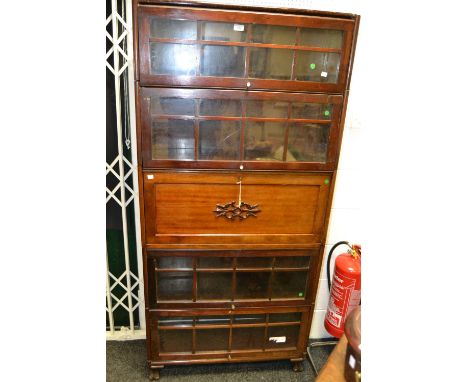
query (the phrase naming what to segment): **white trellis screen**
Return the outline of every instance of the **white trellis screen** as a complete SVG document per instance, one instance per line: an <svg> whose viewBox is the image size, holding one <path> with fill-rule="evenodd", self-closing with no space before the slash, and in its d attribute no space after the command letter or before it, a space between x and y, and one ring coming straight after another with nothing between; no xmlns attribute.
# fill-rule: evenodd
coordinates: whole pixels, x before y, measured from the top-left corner
<svg viewBox="0 0 468 382"><path fill-rule="evenodd" d="M106 51L107 107L106 166L106 210L107 222L106 231L107 247L106 256L107 264L106 287L106 326L108 339L145 338L145 324L140 227L139 221L138 180L136 146L133 51L132 22L132 0L107 0L106 21Z"/></svg>

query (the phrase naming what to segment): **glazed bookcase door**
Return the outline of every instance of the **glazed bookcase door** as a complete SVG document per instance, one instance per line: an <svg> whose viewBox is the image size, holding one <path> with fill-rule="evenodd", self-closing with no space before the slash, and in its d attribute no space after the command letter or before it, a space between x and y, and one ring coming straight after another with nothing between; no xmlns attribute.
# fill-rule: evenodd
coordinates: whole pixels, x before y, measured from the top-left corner
<svg viewBox="0 0 468 382"><path fill-rule="evenodd" d="M308 250L231 251L148 251L148 262L147 266L149 279L148 288L150 309L215 307L226 308L257 306L292 306L313 304L315 297L315 283L319 260L319 248Z"/></svg>
<svg viewBox="0 0 468 382"><path fill-rule="evenodd" d="M172 86L213 87L224 87L248 89L271 89L301 91L317 91L338 92L344 90L352 40L353 21L344 19L332 19L309 16L277 15L262 12L256 13L203 9L184 9L166 6L139 9L140 80L143 85L159 84Z"/></svg>
<svg viewBox="0 0 468 382"><path fill-rule="evenodd" d="M229 310L213 309L209 311L186 310L177 312L163 311L151 311L151 343L152 359L164 361L207 359L216 359L224 361L246 357L245 351L257 358L277 358L296 357L301 356L305 345L305 331L309 313L307 307L297 307L295 308L279 308L267 310L260 308Z"/></svg>
<svg viewBox="0 0 468 382"><path fill-rule="evenodd" d="M245 169L307 170L330 170L334 167L337 157L337 144L342 100L342 96L251 91L154 88L142 88L141 94L143 139L143 163L146 168L238 168L242 164Z"/></svg>

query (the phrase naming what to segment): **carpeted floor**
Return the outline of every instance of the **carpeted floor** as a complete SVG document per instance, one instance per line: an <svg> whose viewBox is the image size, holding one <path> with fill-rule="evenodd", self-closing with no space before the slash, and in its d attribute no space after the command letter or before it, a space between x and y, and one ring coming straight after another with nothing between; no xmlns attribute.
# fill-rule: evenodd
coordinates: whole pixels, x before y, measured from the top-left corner
<svg viewBox="0 0 468 382"><path fill-rule="evenodd" d="M304 372L293 372L290 361L261 362L182 366L168 366L161 370L161 379L165 382L241 382L255 382L259 381L268 382L311 382L315 380L310 361L304 360ZM107 341L107 382L149 382L146 362L146 349L144 340L136 340L132 341ZM320 369L326 361L333 348L332 346L310 348L317 368Z"/></svg>

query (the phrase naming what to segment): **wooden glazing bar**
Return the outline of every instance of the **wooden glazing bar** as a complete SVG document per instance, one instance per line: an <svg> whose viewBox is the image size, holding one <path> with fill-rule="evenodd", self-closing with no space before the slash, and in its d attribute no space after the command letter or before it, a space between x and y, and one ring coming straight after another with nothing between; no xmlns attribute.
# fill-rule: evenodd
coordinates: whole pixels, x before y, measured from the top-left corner
<svg viewBox="0 0 468 382"><path fill-rule="evenodd" d="M290 80L294 80L295 78L295 71L297 56L297 50L294 50L292 63ZM295 44L296 48L298 46L300 29L297 27L296 26Z"/></svg>
<svg viewBox="0 0 468 382"><path fill-rule="evenodd" d="M237 269L237 258L233 258L233 263L232 261L233 266L232 285L231 289L232 293L231 297L232 299L232 301L234 301L236 297L236 291L237 293L236 287L236 283L237 273L236 275Z"/></svg>
<svg viewBox="0 0 468 382"><path fill-rule="evenodd" d="M253 117L247 117L243 118L239 117L213 116L200 116L172 115L155 114L150 117L158 119L167 119L190 120L195 120L196 126L198 126L198 120L208 120L231 121L237 121L242 122L243 120L257 122L281 122L302 123L329 124L333 122L332 120L318 119L292 119L288 120L287 118Z"/></svg>
<svg viewBox="0 0 468 382"><path fill-rule="evenodd" d="M195 152L194 153L194 161L198 160L199 134L199 117L198 119L199 113L199 109L200 99L195 99L195 118L194 147Z"/></svg>
<svg viewBox="0 0 468 382"><path fill-rule="evenodd" d="M282 49L292 50L297 51L313 51L327 53L342 53L341 49L335 48L311 47L313 46L285 45L276 44L258 43L240 42L201 40L178 39L170 38L151 38L150 36L149 41L151 43L169 43L173 44L196 45L194 44L203 45L233 46L259 48Z"/></svg>
<svg viewBox="0 0 468 382"><path fill-rule="evenodd" d="M288 104L288 113L287 115L288 121L286 125L284 141L283 154L283 162L286 162L287 160L288 145L289 133L289 128L290 124L289 120L291 117L292 108L292 104L290 101Z"/></svg>
<svg viewBox="0 0 468 382"><path fill-rule="evenodd" d="M193 276L192 295L192 300L195 302L197 298L197 280L198 280L196 268L197 263L196 265L197 258L193 256L192 261L193 268L192 272Z"/></svg>

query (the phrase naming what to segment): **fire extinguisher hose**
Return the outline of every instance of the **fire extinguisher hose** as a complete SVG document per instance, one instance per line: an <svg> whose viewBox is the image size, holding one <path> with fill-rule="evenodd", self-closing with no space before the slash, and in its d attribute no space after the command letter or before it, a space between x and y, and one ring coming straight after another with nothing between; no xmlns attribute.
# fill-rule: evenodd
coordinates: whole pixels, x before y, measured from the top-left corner
<svg viewBox="0 0 468 382"><path fill-rule="evenodd" d="M342 245L346 245L351 248L352 248L348 241L340 241L333 245L333 246L330 250L327 260L327 277L328 289L330 293L331 284L330 273L330 265L333 252L338 246Z"/></svg>

